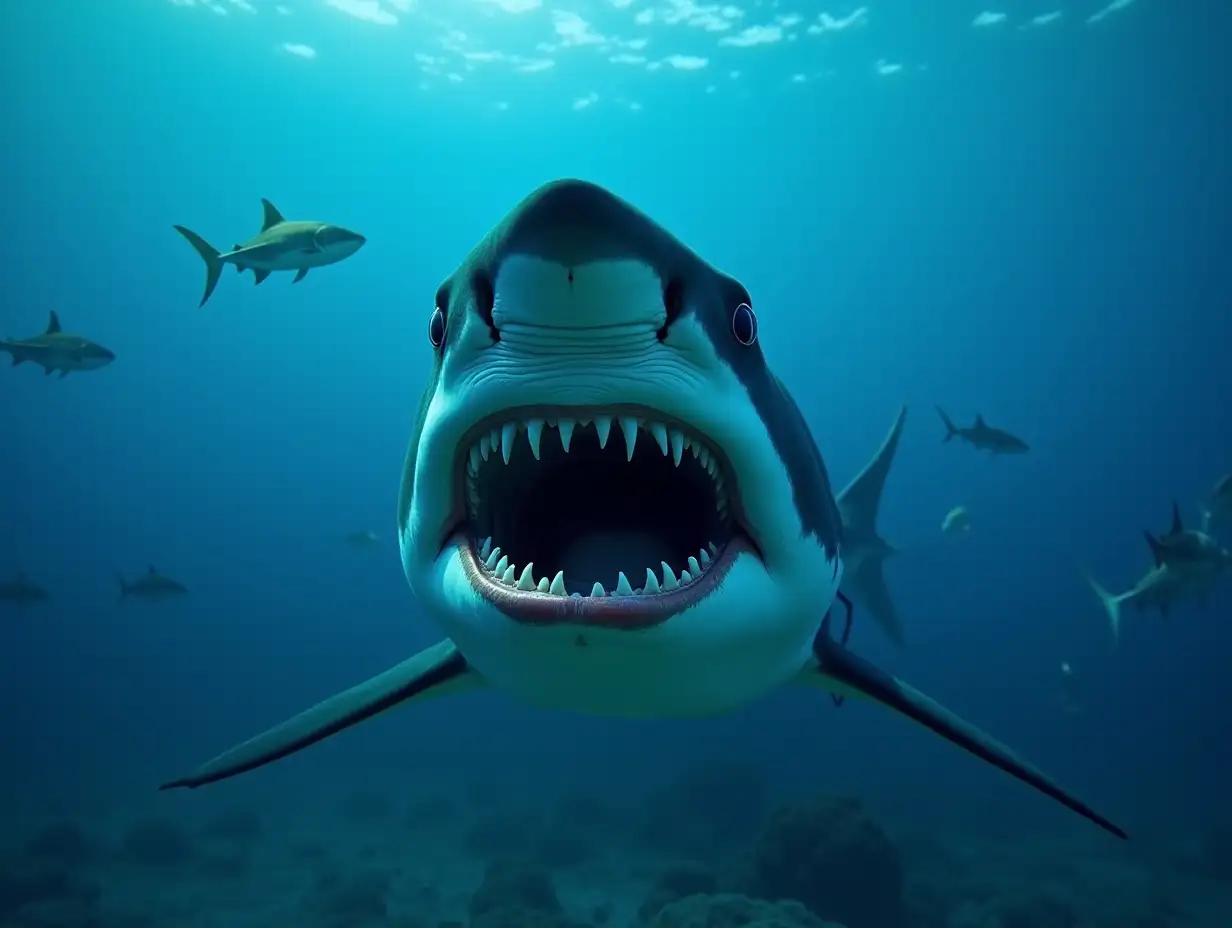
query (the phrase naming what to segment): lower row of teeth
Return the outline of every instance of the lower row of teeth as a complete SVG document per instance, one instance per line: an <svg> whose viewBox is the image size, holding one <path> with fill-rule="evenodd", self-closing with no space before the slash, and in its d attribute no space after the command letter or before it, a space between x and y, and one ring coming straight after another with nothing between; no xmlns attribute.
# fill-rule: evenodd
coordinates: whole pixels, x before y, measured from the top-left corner
<svg viewBox="0 0 1232 928"><path fill-rule="evenodd" d="M600 582L594 583L587 597L650 595L673 591L696 580L709 568L718 552L717 546L713 542L698 551L697 556L688 558L688 567L677 574L665 561L660 563L662 580L653 568L647 568L644 586L634 589L623 572L618 573L617 585L610 595ZM562 570L549 581L546 576L536 581L533 572L533 562L526 565L520 572L499 547L492 547L492 538L484 539L479 551L479 559L488 572L498 581L519 591L582 598L581 592L567 593Z"/></svg>

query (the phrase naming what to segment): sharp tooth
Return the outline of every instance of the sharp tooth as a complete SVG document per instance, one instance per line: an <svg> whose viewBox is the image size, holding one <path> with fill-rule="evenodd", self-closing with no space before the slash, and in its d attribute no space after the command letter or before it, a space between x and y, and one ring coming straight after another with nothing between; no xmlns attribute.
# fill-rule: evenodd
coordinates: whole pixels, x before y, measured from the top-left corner
<svg viewBox="0 0 1232 928"><path fill-rule="evenodd" d="M701 451L700 447L696 442L688 441L686 446L687 446L692 454L695 458L699 457L700 451Z"/></svg>
<svg viewBox="0 0 1232 928"><path fill-rule="evenodd" d="M469 453L469 469L471 473L477 473L482 459L478 444L471 446Z"/></svg>
<svg viewBox="0 0 1232 928"><path fill-rule="evenodd" d="M703 447L699 446L697 452L700 463L709 470L710 464L710 456L708 451Z"/></svg>
<svg viewBox="0 0 1232 928"><path fill-rule="evenodd" d="M712 556L718 554L718 549L714 542L708 543L708 548Z"/></svg>
<svg viewBox="0 0 1232 928"><path fill-rule="evenodd" d="M502 582L508 585L513 585L516 578L514 565L510 564L500 578Z"/></svg>
<svg viewBox="0 0 1232 928"><path fill-rule="evenodd" d="M676 576L669 565L665 562L661 562L661 566L663 570L664 574L662 585L662 589L666 591L676 590L679 586Z"/></svg>
<svg viewBox="0 0 1232 928"><path fill-rule="evenodd" d="M660 592L660 587L656 576L652 569L646 568L646 582L644 588L645 594L656 594Z"/></svg>
<svg viewBox="0 0 1232 928"><path fill-rule="evenodd" d="M700 562L703 568L711 566L711 558L707 551L704 548L699 551Z"/></svg>
<svg viewBox="0 0 1232 928"><path fill-rule="evenodd" d="M490 571L494 571L496 565L501 556L501 550L499 546L491 551L484 563L486 568Z"/></svg>
<svg viewBox="0 0 1232 928"><path fill-rule="evenodd" d="M573 592L575 593L569 594L570 598L573 598L578 599L582 598L581 594L577 592Z"/></svg>
<svg viewBox="0 0 1232 928"><path fill-rule="evenodd" d="M618 583L613 595L616 596L625 596L632 595L633 591L624 573L619 571L618 576Z"/></svg>
<svg viewBox="0 0 1232 928"><path fill-rule="evenodd" d="M502 555L493 568L493 572L498 576L502 576L510 564L509 557ZM499 547L493 552L493 556L500 551Z"/></svg>
<svg viewBox="0 0 1232 928"><path fill-rule="evenodd" d="M702 570L697 558L691 556L688 560L689 573L694 577L701 576Z"/></svg>
<svg viewBox="0 0 1232 928"><path fill-rule="evenodd" d="M549 592L555 595L566 595L566 590L563 579L563 571L559 571L552 580L549 588Z"/></svg>
<svg viewBox="0 0 1232 928"><path fill-rule="evenodd" d="M573 419L560 419L557 427L560 433L563 450L567 453L569 450L572 434L576 424Z"/></svg>
<svg viewBox="0 0 1232 928"><path fill-rule="evenodd" d="M486 561L487 558L491 551L491 538L490 536L484 540L481 547L479 555L480 559Z"/></svg>
<svg viewBox="0 0 1232 928"><path fill-rule="evenodd" d="M671 448L674 465L677 466L681 463L684 446L684 434L677 430L670 430L668 434L669 441Z"/></svg>
<svg viewBox="0 0 1232 928"><path fill-rule="evenodd" d="M525 568L517 581L517 589L523 591L529 591L535 589L535 582L533 576L533 562L530 562Z"/></svg>
<svg viewBox="0 0 1232 928"><path fill-rule="evenodd" d="M647 427L660 449L665 456L668 452L668 436L666 427L663 423L652 422Z"/></svg>
<svg viewBox="0 0 1232 928"><path fill-rule="evenodd" d="M541 419L529 419L526 423L527 434L531 449L536 460L540 459L540 440L545 421Z"/></svg>
<svg viewBox="0 0 1232 928"><path fill-rule="evenodd" d="M487 461L491 451L492 447L489 435L485 435L477 442L482 460Z"/></svg>
<svg viewBox="0 0 1232 928"><path fill-rule="evenodd" d="M547 576L540 578L536 586L537 592L545 594L549 592L549 582Z"/></svg>
<svg viewBox="0 0 1232 928"><path fill-rule="evenodd" d="M714 460L708 456L705 463L707 472L714 478L716 469Z"/></svg>
<svg viewBox="0 0 1232 928"><path fill-rule="evenodd" d="M501 446L501 430L493 428L489 434L489 440L492 451L498 451Z"/></svg>
<svg viewBox="0 0 1232 928"><path fill-rule="evenodd" d="M602 584L596 581L593 586L589 597L605 597L606 592Z"/></svg>
<svg viewBox="0 0 1232 928"><path fill-rule="evenodd" d="M504 462L508 464L513 446L517 433L517 423L506 423L502 428L500 438L500 446Z"/></svg>
<svg viewBox="0 0 1232 928"><path fill-rule="evenodd" d="M619 417L620 426L626 442L627 450L627 460L631 461L634 453L634 449L637 437L638 427L638 421L630 417Z"/></svg>
<svg viewBox="0 0 1232 928"><path fill-rule="evenodd" d="M612 421L611 417L605 416L596 416L594 422L599 440L599 445L601 449L605 448L610 432Z"/></svg>

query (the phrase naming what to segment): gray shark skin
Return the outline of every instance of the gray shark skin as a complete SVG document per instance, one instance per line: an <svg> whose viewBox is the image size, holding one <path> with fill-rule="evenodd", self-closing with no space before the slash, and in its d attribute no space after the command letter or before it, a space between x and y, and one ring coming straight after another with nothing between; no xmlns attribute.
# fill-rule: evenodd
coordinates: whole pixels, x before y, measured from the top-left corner
<svg viewBox="0 0 1232 928"><path fill-rule="evenodd" d="M47 590L31 581L23 572L18 572L11 580L0 582L0 603L13 606L19 609L48 600L50 596Z"/></svg>
<svg viewBox="0 0 1232 928"><path fill-rule="evenodd" d="M112 351L92 341L81 336L63 332L57 313L51 310L47 327L43 333L29 338L0 340L0 351L8 352L12 357L12 367L28 361L43 367L46 376L58 371L62 380L70 373L97 370L110 364L116 357Z"/></svg>
<svg viewBox="0 0 1232 928"><path fill-rule="evenodd" d="M272 273L278 271L295 271L294 283L301 281L311 269L336 263L356 253L366 241L362 235L336 225L314 221L288 221L268 199L262 199L263 217L261 230L247 242L235 245L231 252L221 253L192 230L180 225L173 226L193 247L205 263L207 273L204 291L199 306L204 306L214 292L225 264L234 265L238 272L253 270L255 284L259 285Z"/></svg>
<svg viewBox="0 0 1232 928"><path fill-rule="evenodd" d="M942 408L938 406L937 410L947 431L942 442L948 442L956 436L978 450L985 450L994 455L1003 454L1022 454L1029 451L1029 447L1025 441L1004 430L990 426L986 423L981 415L977 415L973 424L968 427L957 427Z"/></svg>
<svg viewBox="0 0 1232 928"><path fill-rule="evenodd" d="M1084 570L1084 577L1103 607L1108 620L1114 643L1120 640L1124 606L1131 606L1139 612L1154 608L1165 620L1176 605L1190 598L1203 605L1216 581L1219 571L1180 571L1165 565L1152 566L1126 590L1118 594L1111 593Z"/></svg>
<svg viewBox="0 0 1232 928"><path fill-rule="evenodd" d="M1225 527L1232 519L1232 473L1224 475L1217 481L1203 507L1202 516L1202 532L1212 534L1215 526Z"/></svg>
<svg viewBox="0 0 1232 928"><path fill-rule="evenodd" d="M1156 536L1145 530L1144 535L1157 567L1165 565L1178 573L1204 575L1232 566L1232 553L1203 531L1185 528L1178 505L1174 500L1171 525L1166 535Z"/></svg>
<svg viewBox="0 0 1232 928"><path fill-rule="evenodd" d="M789 393L765 366L750 296L739 282L712 267L645 214L597 185L566 179L535 190L489 233L439 289L426 329L435 360L408 449L398 513L403 568L414 595L449 636L436 645L233 748L162 788L195 788L263 766L402 703L480 688L496 689L532 705L624 717L704 717L727 713L786 685L801 684L893 709L1124 839L1125 833L998 742L921 693L852 653L832 632L831 606L849 604L842 593L845 528L818 448Z"/></svg>
<svg viewBox="0 0 1232 928"><path fill-rule="evenodd" d="M123 602L130 597L151 602L161 602L180 598L188 592L185 586L179 582L158 572L153 565L149 565L146 573L130 581L125 579L123 575L117 572L116 576L120 588L118 601Z"/></svg>
<svg viewBox="0 0 1232 928"><path fill-rule="evenodd" d="M885 482L894 459L904 425L907 409L903 407L878 451L862 471L838 494L837 501L843 524L844 589L854 595L869 611L875 621L892 642L901 647L905 644L905 636L895 605L884 580L884 562L897 550L877 534L876 521Z"/></svg>

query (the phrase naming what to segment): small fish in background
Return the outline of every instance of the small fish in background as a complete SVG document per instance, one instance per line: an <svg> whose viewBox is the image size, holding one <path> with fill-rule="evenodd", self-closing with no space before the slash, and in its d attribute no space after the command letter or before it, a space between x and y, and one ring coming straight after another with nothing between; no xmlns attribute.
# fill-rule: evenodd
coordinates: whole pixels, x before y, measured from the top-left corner
<svg viewBox="0 0 1232 928"><path fill-rule="evenodd" d="M941 531L946 534L964 534L970 531L971 525L969 513L965 507L960 505L953 508L947 513L941 524Z"/></svg>
<svg viewBox="0 0 1232 928"><path fill-rule="evenodd" d="M363 236L339 226L315 221L288 221L268 199L262 199L263 217L261 230L246 243L235 245L231 252L221 253L195 232L180 225L173 226L193 247L206 264L207 274L204 291L199 306L204 306L214 292L225 264L233 264L240 273L250 269L258 286L274 271L296 271L293 283L301 281L311 269L336 263L356 253L367 242Z"/></svg>
<svg viewBox="0 0 1232 928"><path fill-rule="evenodd" d="M177 598L184 595L188 592L185 586L179 582L158 572L154 566L150 565L146 573L134 580L128 581L118 571L116 575L120 586L119 603L131 597L153 602L159 602Z"/></svg>
<svg viewBox="0 0 1232 928"><path fill-rule="evenodd" d="M348 533L346 537L347 542L353 547L362 549L374 547L380 543L380 538L373 532L369 530Z"/></svg>
<svg viewBox="0 0 1232 928"><path fill-rule="evenodd" d="M1204 531L1185 528L1178 505L1174 500L1171 526L1166 534L1158 536L1144 530L1144 536L1152 553L1156 566L1167 566L1171 569L1189 573L1206 574L1216 573L1232 565L1232 553Z"/></svg>
<svg viewBox="0 0 1232 928"><path fill-rule="evenodd" d="M1202 517L1202 531L1208 534L1212 533L1213 526L1226 526L1232 522L1232 472L1221 477L1216 483L1204 505Z"/></svg>
<svg viewBox="0 0 1232 928"><path fill-rule="evenodd" d="M25 338L0 340L0 351L8 352L12 357L12 367L28 361L43 367L45 375L58 371L62 379L72 372L82 372L100 369L115 360L115 354L108 349L84 337L63 332L57 313L51 310L47 328L42 334Z"/></svg>
<svg viewBox="0 0 1232 928"><path fill-rule="evenodd" d="M17 572L11 580L0 582L0 602L20 608L48 600L50 596L47 590L31 581L23 572Z"/></svg>
<svg viewBox="0 0 1232 928"><path fill-rule="evenodd" d="M1005 454L1022 454L1030 450L1026 442L1007 431L988 425L981 415L977 415L973 424L969 427L957 427L940 406L936 408L947 431L942 442L948 442L956 436L978 450L989 451L992 455Z"/></svg>
<svg viewBox="0 0 1232 928"><path fill-rule="evenodd" d="M1081 686L1074 670L1070 663L1064 661L1060 664L1061 680L1062 710L1067 715L1075 715L1082 714L1084 710L1083 701L1081 697Z"/></svg>

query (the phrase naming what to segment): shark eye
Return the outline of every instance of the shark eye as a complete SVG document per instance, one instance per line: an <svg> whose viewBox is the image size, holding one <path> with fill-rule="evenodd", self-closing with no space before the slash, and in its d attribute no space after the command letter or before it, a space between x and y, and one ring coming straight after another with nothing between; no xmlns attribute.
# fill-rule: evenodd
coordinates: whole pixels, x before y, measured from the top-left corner
<svg viewBox="0 0 1232 928"><path fill-rule="evenodd" d="M444 313L438 305L434 309L430 318L428 330L429 340L433 348L440 350L444 342L446 331L446 318Z"/></svg>
<svg viewBox="0 0 1232 928"><path fill-rule="evenodd" d="M757 341L758 331L757 318L751 306L745 302L741 302L734 310L732 320L732 331L737 341L744 346L751 346Z"/></svg>

